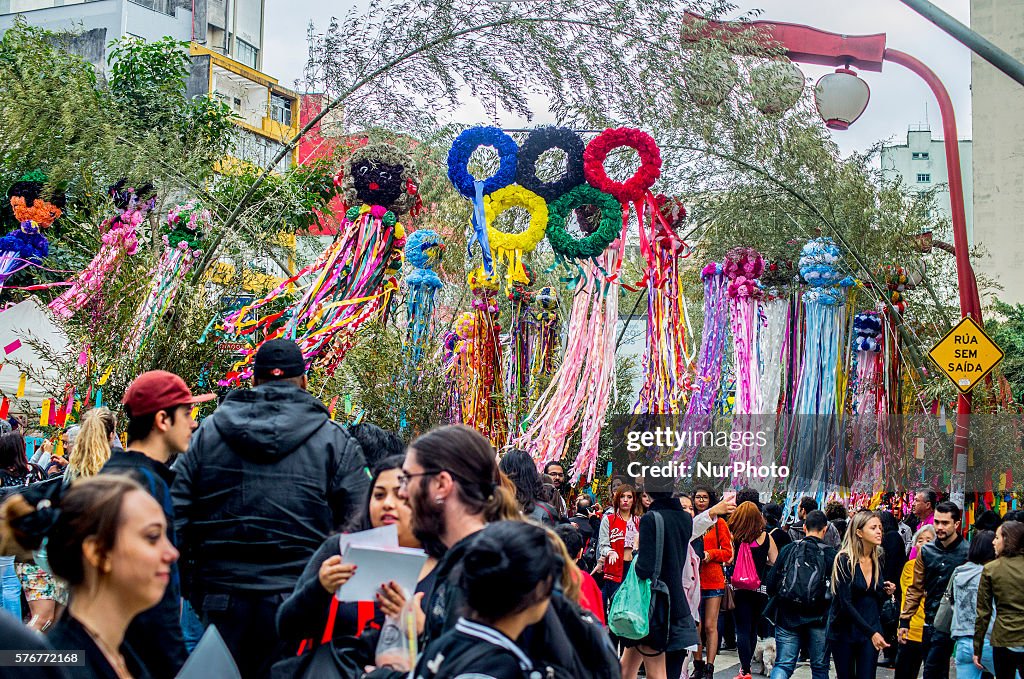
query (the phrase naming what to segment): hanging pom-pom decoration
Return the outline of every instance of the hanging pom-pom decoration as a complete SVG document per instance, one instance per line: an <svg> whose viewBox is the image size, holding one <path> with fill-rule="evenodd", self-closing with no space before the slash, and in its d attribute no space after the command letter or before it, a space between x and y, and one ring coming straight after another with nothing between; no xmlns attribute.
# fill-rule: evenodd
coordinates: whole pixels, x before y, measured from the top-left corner
<svg viewBox="0 0 1024 679"><path fill-rule="evenodd" d="M60 318L68 318L99 294L106 278L117 272L125 258L134 255L138 249L138 228L156 204L156 196L150 183L136 189L127 185L127 180L122 180L108 190L119 213L104 221L101 226L102 236L100 249L91 262L78 274L69 281L69 288L49 304L50 310Z"/></svg>
<svg viewBox="0 0 1024 679"><path fill-rule="evenodd" d="M410 367L415 368L418 364L432 333L435 297L438 290L443 287L443 282L434 269L439 265L445 246L442 238L434 231L427 229L420 229L408 237L405 247L405 260L412 267L412 271L405 277L408 288L407 301L408 330L406 336L406 349L409 359Z"/></svg>
<svg viewBox="0 0 1024 679"><path fill-rule="evenodd" d="M500 281L497 275L488 275L481 267L469 273L468 282L473 294L471 326L465 323L457 332L466 339L460 349L463 353L459 380L462 408L462 421L488 438L495 447L499 449L505 445L508 434L502 390L502 349L500 337L501 328L497 321L498 312L497 295L500 288Z"/></svg>
<svg viewBox="0 0 1024 679"><path fill-rule="evenodd" d="M8 195L11 207L19 226L0 239L0 289L11 275L29 266L37 265L49 255L49 242L43 234L62 213L65 202L64 195L57 193L48 200L43 198L43 189L48 177L40 171L34 171L25 175L9 189Z"/></svg>
<svg viewBox="0 0 1024 679"><path fill-rule="evenodd" d="M704 324L693 384L693 394L688 403L682 431L711 431L714 405L721 389L723 366L726 353L726 342L728 335L728 299L726 291L726 281L721 263L711 262L704 267L701 274L704 285ZM696 445L686 445L676 453L676 460L684 456L691 469L697 450Z"/></svg>
<svg viewBox="0 0 1024 679"><path fill-rule="evenodd" d="M188 280L192 267L202 254L202 244L211 227L211 213L194 198L171 209L168 214L163 239L164 246L161 256L152 272L149 293L136 314L132 329L127 338L130 353L135 354L142 350L155 329L157 324L167 311L184 283Z"/></svg>
<svg viewBox="0 0 1024 679"><path fill-rule="evenodd" d="M536 324L536 331L531 349L532 360L530 370L532 376L533 392L534 397L539 395L538 382L537 377L541 375L550 376L555 372L555 359L560 343L559 318L559 298L554 288L546 286L538 290L533 301L533 318Z"/></svg>
<svg viewBox="0 0 1024 679"><path fill-rule="evenodd" d="M374 319L385 317L393 293L398 287L397 276L401 269L406 230L398 220L417 203L409 189L416 186L413 160L397 147L385 144L373 144L357 149L346 162L339 185L349 206L338 237L312 264L282 283L264 298L231 314L224 322L225 331L237 337L262 332L265 341L281 337L292 339L298 343L309 366L315 362L332 375L354 343L358 331ZM245 354L221 383L225 386L249 378L252 373L251 363L262 341ZM281 311L258 318L257 311L285 296L293 296L290 287L301 284L299 298Z"/></svg>

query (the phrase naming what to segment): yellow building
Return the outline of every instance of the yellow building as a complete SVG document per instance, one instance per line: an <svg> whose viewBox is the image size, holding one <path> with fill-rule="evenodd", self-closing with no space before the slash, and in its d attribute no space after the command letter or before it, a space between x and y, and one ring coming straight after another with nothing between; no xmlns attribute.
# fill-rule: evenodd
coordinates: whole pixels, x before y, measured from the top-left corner
<svg viewBox="0 0 1024 679"><path fill-rule="evenodd" d="M223 55L192 42L190 48L192 67L187 84L188 96L211 95L229 106L238 117L236 123L240 129L234 148L225 164L241 161L251 163L261 168L265 168L299 131L299 96L293 91L280 85L276 79ZM282 172L298 164L298 151L297 147L279 162L275 170Z"/></svg>

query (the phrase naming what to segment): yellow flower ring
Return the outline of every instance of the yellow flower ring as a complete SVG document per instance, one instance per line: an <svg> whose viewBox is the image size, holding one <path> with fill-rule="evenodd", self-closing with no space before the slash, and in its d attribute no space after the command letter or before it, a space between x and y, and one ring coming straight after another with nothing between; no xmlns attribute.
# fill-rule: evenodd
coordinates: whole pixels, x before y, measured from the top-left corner
<svg viewBox="0 0 1024 679"><path fill-rule="evenodd" d="M545 236L549 217L547 202L535 193L517 185L510 185L494 192L485 197L485 218L488 225L488 239L491 250L495 257L506 260L509 265L509 280L525 283L529 280L522 266L521 258L523 254L533 251ZM493 226L498 215L515 206L524 208L529 213L529 224L527 229L520 233L507 233L499 230Z"/></svg>

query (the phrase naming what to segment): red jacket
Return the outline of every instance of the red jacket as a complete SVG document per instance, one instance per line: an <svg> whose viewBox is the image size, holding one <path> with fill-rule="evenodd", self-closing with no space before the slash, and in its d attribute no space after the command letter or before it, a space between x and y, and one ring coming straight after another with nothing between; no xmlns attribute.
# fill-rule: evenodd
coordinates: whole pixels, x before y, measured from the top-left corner
<svg viewBox="0 0 1024 679"><path fill-rule="evenodd" d="M606 624L604 606L601 590L594 579L590 574L583 571L577 571L580 576L580 606L584 609L590 611L599 620L602 625Z"/></svg>
<svg viewBox="0 0 1024 679"><path fill-rule="evenodd" d="M725 521L719 517L714 527L704 535L704 549L707 560L702 561L700 569L700 585L702 591L724 589L726 585L723 564L730 562L733 556L733 547L731 533Z"/></svg>

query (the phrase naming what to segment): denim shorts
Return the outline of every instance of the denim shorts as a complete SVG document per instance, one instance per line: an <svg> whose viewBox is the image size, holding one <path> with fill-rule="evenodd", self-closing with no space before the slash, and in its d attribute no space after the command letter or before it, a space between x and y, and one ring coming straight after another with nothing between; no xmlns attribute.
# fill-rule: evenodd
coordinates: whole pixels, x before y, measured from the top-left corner
<svg viewBox="0 0 1024 679"><path fill-rule="evenodd" d="M704 600L714 598L722 597L726 594L724 589L711 589L707 590L701 590L701 599Z"/></svg>

